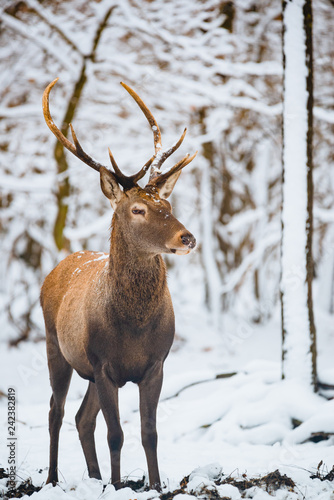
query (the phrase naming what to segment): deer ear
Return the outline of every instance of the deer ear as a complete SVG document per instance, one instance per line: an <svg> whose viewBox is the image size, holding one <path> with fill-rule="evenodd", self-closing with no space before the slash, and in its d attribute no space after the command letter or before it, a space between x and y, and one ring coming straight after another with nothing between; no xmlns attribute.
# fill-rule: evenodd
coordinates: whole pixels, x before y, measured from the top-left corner
<svg viewBox="0 0 334 500"><path fill-rule="evenodd" d="M157 180L157 186L159 189L159 194L160 198L166 199L170 196L179 177L181 173L181 170L180 170L173 174L160 184L159 185L159 180Z"/></svg>
<svg viewBox="0 0 334 500"><path fill-rule="evenodd" d="M123 192L119 186L115 176L111 171L104 167L100 167L100 183L102 191L104 194L110 201L112 208L115 210L117 206L123 195Z"/></svg>

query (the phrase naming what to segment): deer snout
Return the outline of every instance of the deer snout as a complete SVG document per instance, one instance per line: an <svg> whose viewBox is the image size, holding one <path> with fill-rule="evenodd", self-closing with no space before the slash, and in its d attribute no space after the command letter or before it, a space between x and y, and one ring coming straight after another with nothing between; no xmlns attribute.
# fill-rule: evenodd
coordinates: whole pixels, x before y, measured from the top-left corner
<svg viewBox="0 0 334 500"><path fill-rule="evenodd" d="M175 235L168 245L171 252L178 255L185 255L191 252L191 251L196 245L196 239L192 234L184 230L182 230L175 234Z"/></svg>
<svg viewBox="0 0 334 500"><path fill-rule="evenodd" d="M183 244L184 245L191 249L195 248L196 244L196 240L194 236L190 233L188 233L181 236L181 240Z"/></svg>

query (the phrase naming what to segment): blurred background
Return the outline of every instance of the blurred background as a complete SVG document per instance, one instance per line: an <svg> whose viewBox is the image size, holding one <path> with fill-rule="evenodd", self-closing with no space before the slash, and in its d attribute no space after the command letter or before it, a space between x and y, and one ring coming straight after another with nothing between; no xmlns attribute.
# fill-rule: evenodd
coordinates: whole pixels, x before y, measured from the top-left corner
<svg viewBox="0 0 334 500"><path fill-rule="evenodd" d="M54 121L66 136L71 122L85 151L108 167L108 146L125 175L136 173L154 153L152 132L141 110L118 82L130 84L150 108L161 128L164 149L174 144L186 126L188 133L180 149L165 163L167 168L198 149L197 158L184 169L170 200L177 218L197 237L197 249L187 257L166 257L170 285L176 316L176 339L165 365L165 380L158 411L161 470L166 470L166 484L178 489L181 479L197 467L218 461L228 475L269 473L278 468L299 483L300 499L315 488L314 498L329 498L333 483L311 480L309 472L322 473L334 463L334 373L333 362L334 338L334 93L334 46L333 42L334 0L313 0L314 100L314 218L313 241L314 275L313 284L320 396L292 380L282 380L280 273L282 181L282 101L283 97L282 4L280 0L0 0L0 342L2 356L0 366L0 408L5 416L7 387L16 388L19 443L17 465L18 478L32 478L33 484L43 486L47 476L49 384L44 342L45 334L38 293L45 277L68 253L84 249L108 252L112 209L100 189L99 175L62 148L44 122L41 97L47 84L60 77L49 98ZM74 374L67 401L60 448L61 487L74 499L102 498L101 485L89 481L73 420L86 388L86 381ZM120 393L121 422L125 433L122 474L141 478L147 467L140 440L137 387L129 383ZM109 481L110 465L104 420L100 414L97 427L98 454L105 483ZM299 266L288 269L289 290L298 294L305 277ZM1 447L0 462L8 466L7 447ZM4 416L0 430L6 443L7 421Z"/></svg>
<svg viewBox="0 0 334 500"><path fill-rule="evenodd" d="M180 309L190 303L208 317L212 327L224 337L223 317L242 317L248 325L268 322L279 305L280 251L282 69L282 18L280 1L222 0L124 0L120 1L46 0L2 1L0 25L0 265L1 339L14 345L28 339L36 341L45 337L39 301L39 290L45 276L69 252L85 249L108 251L109 227L112 215L108 202L101 193L97 173L63 150L44 123L41 100L45 86L58 76L60 80L50 95L50 108L55 121L65 134L71 121L84 149L101 163L108 165L108 146L125 174L132 174L146 162L153 152L153 137L144 116L118 82L124 81L136 90L154 114L161 128L164 148L173 144L187 125L188 133L180 151L175 154L174 163L187 153L200 150L196 160L184 170L172 197L175 215L198 237L198 251L186 258L167 258L172 289ZM334 236L333 232L334 134L333 58L334 46L330 33L334 22L333 3L328 0L314 0L314 173L315 195L314 257L317 282L316 303L333 314Z"/></svg>

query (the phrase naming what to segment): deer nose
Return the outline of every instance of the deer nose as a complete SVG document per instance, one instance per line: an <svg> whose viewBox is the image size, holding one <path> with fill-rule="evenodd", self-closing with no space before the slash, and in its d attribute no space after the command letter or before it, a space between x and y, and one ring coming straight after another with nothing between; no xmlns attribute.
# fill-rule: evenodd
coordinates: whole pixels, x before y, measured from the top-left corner
<svg viewBox="0 0 334 500"><path fill-rule="evenodd" d="M193 249L196 245L196 240L194 236L192 234L188 233L181 236L181 240L183 244L191 249Z"/></svg>

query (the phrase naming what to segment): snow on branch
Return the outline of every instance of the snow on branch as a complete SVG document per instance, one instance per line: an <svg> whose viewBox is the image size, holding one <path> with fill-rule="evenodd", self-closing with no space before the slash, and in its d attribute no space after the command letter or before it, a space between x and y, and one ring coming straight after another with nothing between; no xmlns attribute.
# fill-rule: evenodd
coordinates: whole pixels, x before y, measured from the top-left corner
<svg viewBox="0 0 334 500"><path fill-rule="evenodd" d="M265 238L260 242L255 250L249 253L244 259L241 264L236 270L235 272L231 273L229 281L223 285L220 291L221 294L225 294L231 292L240 282L249 268L255 265L262 258L265 251L270 247L272 247L278 244L280 240L280 232L274 232Z"/></svg>
<svg viewBox="0 0 334 500"><path fill-rule="evenodd" d="M250 62L240 63L235 63L228 61L217 60L216 58L210 58L212 64L217 72L221 72L223 74L227 76L235 77L252 76L282 76L282 68L280 63L275 61L265 61L261 63Z"/></svg>
<svg viewBox="0 0 334 500"><path fill-rule="evenodd" d="M41 110L40 106L30 105L21 105L23 106L7 107L0 107L0 118L17 118L36 117L41 118Z"/></svg>
<svg viewBox="0 0 334 500"><path fill-rule="evenodd" d="M329 123L334 124L334 110L329 110L318 107L314 107L313 109L314 117L318 119Z"/></svg>
<svg viewBox="0 0 334 500"><path fill-rule="evenodd" d="M75 43L71 38L58 23L56 18L50 11L45 9L37 0L26 0L27 5L36 12L36 13L49 27L57 32L61 37L67 43L76 51L81 55L82 55L80 50Z"/></svg>
<svg viewBox="0 0 334 500"><path fill-rule="evenodd" d="M7 14L3 13L1 20L11 29L16 32L23 37L30 40L56 59L61 65L65 69L72 73L75 66L72 61L70 61L62 55L62 51L54 48L54 44L49 40L44 38L31 26L27 27L24 23L18 20Z"/></svg>
<svg viewBox="0 0 334 500"><path fill-rule="evenodd" d="M234 215L232 219L226 226L222 226L222 232L235 232L239 231L245 227L249 227L249 225L260 220L265 216L265 212L262 206L258 208L246 211L239 214Z"/></svg>
<svg viewBox="0 0 334 500"><path fill-rule="evenodd" d="M66 227L64 230L64 234L68 239L72 241L76 241L89 238L97 234L98 234L104 230L109 227L111 219L110 213L109 212L104 215L98 218L91 223L78 228L72 228Z"/></svg>
<svg viewBox="0 0 334 500"><path fill-rule="evenodd" d="M334 210L328 209L323 209L319 207L314 207L314 217L318 219L320 221L324 223L327 223L334 222Z"/></svg>
<svg viewBox="0 0 334 500"><path fill-rule="evenodd" d="M275 105L271 106L259 101L256 101L248 97L231 97L228 99L226 99L226 103L233 107L252 110L258 113L270 116L276 116L282 114L282 102Z"/></svg>
<svg viewBox="0 0 334 500"><path fill-rule="evenodd" d="M32 176L28 179L15 177L16 176L0 175L0 181L1 191L10 191L32 193L37 193L39 192L44 194L47 192L51 192L54 184L54 176L50 175L36 175Z"/></svg>

